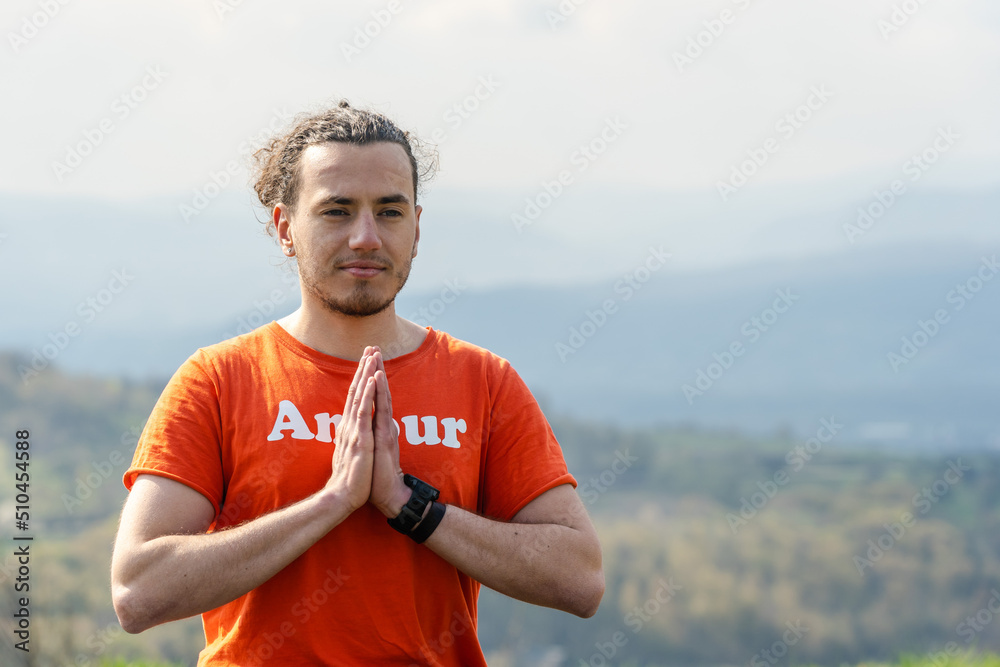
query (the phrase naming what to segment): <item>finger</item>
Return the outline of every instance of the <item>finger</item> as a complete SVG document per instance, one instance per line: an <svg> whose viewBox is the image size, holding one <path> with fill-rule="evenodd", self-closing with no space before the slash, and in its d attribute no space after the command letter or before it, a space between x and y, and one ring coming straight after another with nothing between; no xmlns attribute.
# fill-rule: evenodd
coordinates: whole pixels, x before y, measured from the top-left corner
<svg viewBox="0 0 1000 667"><path fill-rule="evenodd" d="M374 377L369 377L366 382L363 392L360 398L360 403L356 412L359 425L363 429L367 424L369 429L372 422L376 392L376 381Z"/></svg>
<svg viewBox="0 0 1000 667"><path fill-rule="evenodd" d="M370 377L359 390L355 400L355 404L349 415L345 415L345 421L350 417L351 421L349 429L343 432L348 435L346 442L352 451L357 451L355 447L361 447L363 451L369 451L373 448L374 434L372 421L374 406L374 401L376 390L374 377Z"/></svg>
<svg viewBox="0 0 1000 667"><path fill-rule="evenodd" d="M376 371L375 375L376 385L375 412L376 428L387 435L391 435L393 432L391 398L389 392L387 378L384 371Z"/></svg>
<svg viewBox="0 0 1000 667"><path fill-rule="evenodd" d="M387 376L383 368L380 374L380 382L381 394L379 399L385 407L387 420L388 418L391 422L392 412L392 399Z"/></svg>
<svg viewBox="0 0 1000 667"><path fill-rule="evenodd" d="M373 356L369 355L361 369L361 375L359 378L359 387L353 397L353 402L351 406L352 415L358 413L358 408L361 402L363 396L362 392L367 390L367 383L373 379L375 371L375 360ZM373 394L371 400L375 399Z"/></svg>
<svg viewBox="0 0 1000 667"><path fill-rule="evenodd" d="M394 445L398 444L399 430L398 426L393 419L393 412L391 391L390 391L387 374L383 371L384 402L386 407L387 423L392 435L392 441Z"/></svg>
<svg viewBox="0 0 1000 667"><path fill-rule="evenodd" d="M353 399L360 383L362 374L368 358L370 348L366 347L360 360L354 376L350 385L345 402L345 406L349 406L353 405Z"/></svg>

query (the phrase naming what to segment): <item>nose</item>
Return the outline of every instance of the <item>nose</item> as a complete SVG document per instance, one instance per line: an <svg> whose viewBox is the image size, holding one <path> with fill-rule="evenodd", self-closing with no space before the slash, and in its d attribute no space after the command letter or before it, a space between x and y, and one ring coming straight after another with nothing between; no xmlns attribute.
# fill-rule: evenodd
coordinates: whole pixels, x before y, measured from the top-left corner
<svg viewBox="0 0 1000 667"><path fill-rule="evenodd" d="M376 221L372 210L362 210L358 215L351 230L350 241L349 245L352 250L364 251L379 250L382 246Z"/></svg>

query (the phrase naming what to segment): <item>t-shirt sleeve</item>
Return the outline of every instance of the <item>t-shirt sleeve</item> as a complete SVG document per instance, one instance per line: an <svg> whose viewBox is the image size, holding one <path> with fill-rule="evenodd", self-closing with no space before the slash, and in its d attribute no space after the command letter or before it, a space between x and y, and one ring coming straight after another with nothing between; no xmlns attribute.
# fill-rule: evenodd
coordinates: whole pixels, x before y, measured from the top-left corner
<svg viewBox="0 0 1000 667"><path fill-rule="evenodd" d="M491 417L483 479L482 514L508 522L528 503L549 489L565 484L576 486L577 482L569 473L560 447L549 424L532 394L515 370L507 364L492 406Z"/></svg>
<svg viewBox="0 0 1000 667"><path fill-rule="evenodd" d="M222 429L218 380L210 359L203 350L198 350L175 373L160 396L140 437L131 466L124 474L123 481L127 489L131 489L137 477L142 474L154 474L178 481L201 493L212 503L218 516L225 492L221 451Z"/></svg>

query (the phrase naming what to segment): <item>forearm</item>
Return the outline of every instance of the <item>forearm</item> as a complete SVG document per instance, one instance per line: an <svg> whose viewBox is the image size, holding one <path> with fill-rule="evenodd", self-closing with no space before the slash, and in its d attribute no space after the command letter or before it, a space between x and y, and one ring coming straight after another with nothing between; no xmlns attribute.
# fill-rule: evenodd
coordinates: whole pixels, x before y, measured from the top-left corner
<svg viewBox="0 0 1000 667"><path fill-rule="evenodd" d="M295 559L350 514L346 506L328 493L320 492L302 501L235 527L217 532L180 535L164 535L132 548L123 562L113 561L112 570L116 607L127 631L138 632L161 623L187 617L216 608L241 596L265 582Z"/></svg>
<svg viewBox="0 0 1000 667"><path fill-rule="evenodd" d="M604 581L599 544L595 535L588 531L554 523L509 523L492 520L450 505L440 524L424 544L458 569L485 585L499 592L526 602L558 609L586 617L593 615L603 593Z"/></svg>

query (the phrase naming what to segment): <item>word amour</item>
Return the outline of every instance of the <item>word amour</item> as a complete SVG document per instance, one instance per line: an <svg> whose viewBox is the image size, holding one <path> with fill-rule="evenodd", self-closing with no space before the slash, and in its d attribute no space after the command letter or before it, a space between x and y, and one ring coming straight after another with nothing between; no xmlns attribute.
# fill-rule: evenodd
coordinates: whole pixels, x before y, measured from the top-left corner
<svg viewBox="0 0 1000 667"><path fill-rule="evenodd" d="M277 418L267 440L272 441L281 440L286 437L286 431L291 431L290 436L294 439L308 440L314 439L320 442L332 442L335 436L335 430L342 418L341 414L318 413L312 416L316 425L315 432L311 430L295 404L287 399L279 402ZM467 426L464 419L444 418L440 420L440 429L437 416L425 416L409 415L401 418L404 429L400 429L399 423L393 418L397 430L401 435L405 434L406 440L411 445L433 445L440 444L452 448L459 448L461 444L457 437L457 433L465 433Z"/></svg>

